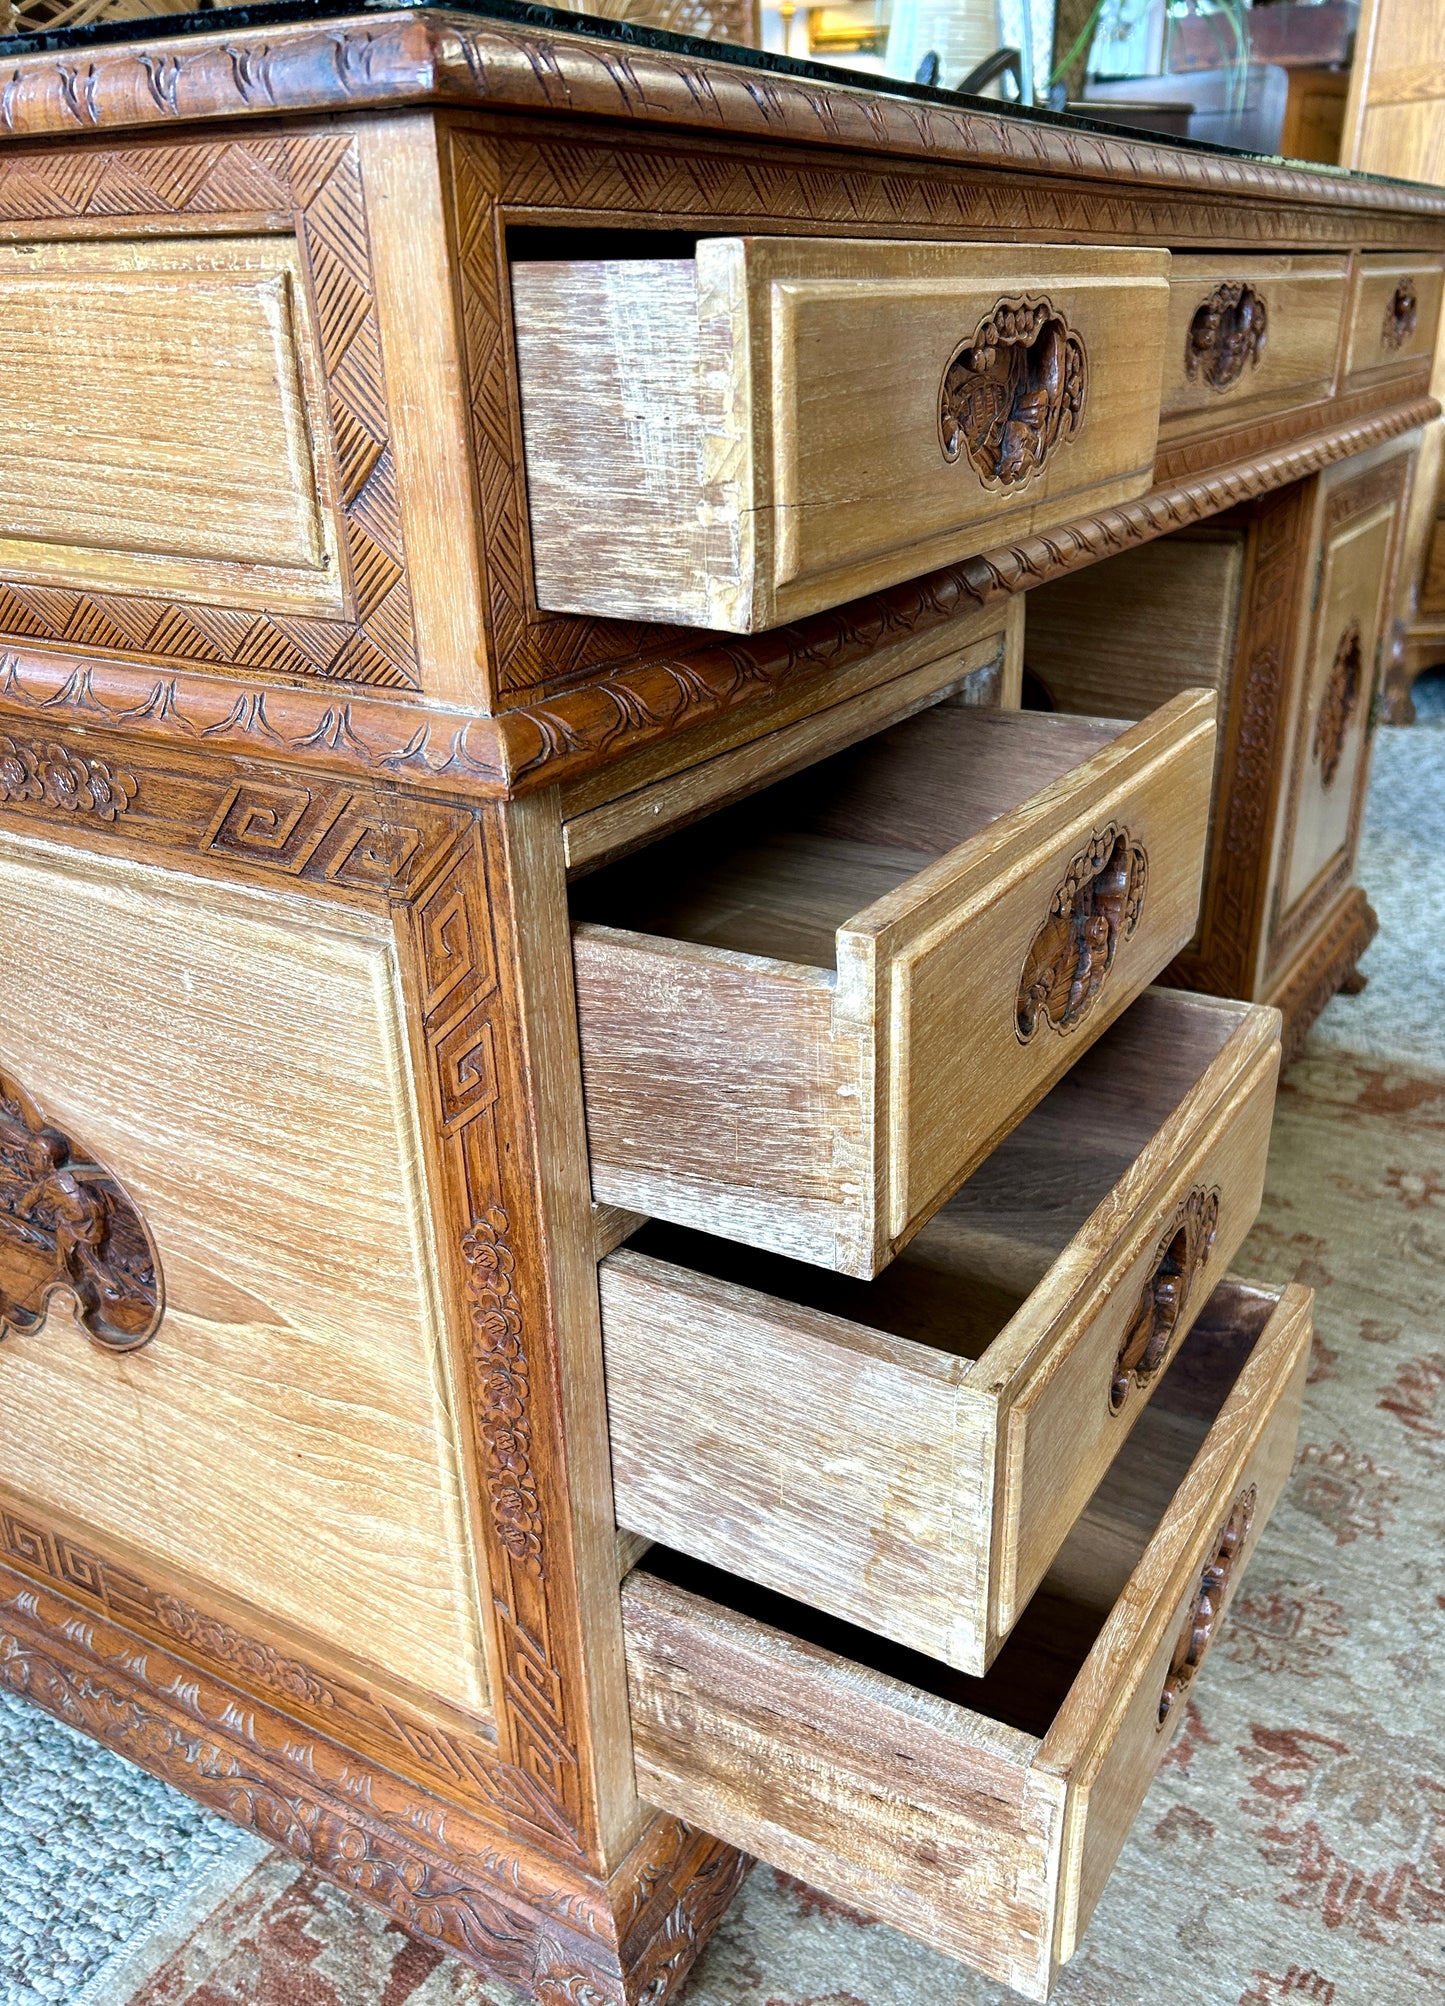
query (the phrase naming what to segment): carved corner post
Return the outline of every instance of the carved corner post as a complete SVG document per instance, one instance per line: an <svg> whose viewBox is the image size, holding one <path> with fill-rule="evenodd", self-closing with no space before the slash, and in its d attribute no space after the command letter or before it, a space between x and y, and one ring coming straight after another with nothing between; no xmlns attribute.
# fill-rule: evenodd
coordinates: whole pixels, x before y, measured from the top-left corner
<svg viewBox="0 0 1445 2006"><path fill-rule="evenodd" d="M530 1817L515 1830L517 1844L533 1843L540 1824L597 1885L618 1931L614 1950L581 1967L555 1936L540 1938L533 1987L542 2001L660 2002L680 1979L730 1900L747 1865L733 1850L652 1813L636 1799L623 1654L599 1316L558 796L553 790L486 806L399 917L398 931L422 1074L431 1096L430 1147L470 1465L476 1536L483 1565L499 1754Z"/></svg>
<svg viewBox="0 0 1445 2006"><path fill-rule="evenodd" d="M1281 807L1286 762L1289 702L1301 641L1301 611L1306 616L1316 502L1314 479L1285 486L1219 521L1248 529L1248 565L1241 596L1234 671L1220 728L1217 794L1199 937L1172 964L1161 979L1178 986L1229 997L1253 997L1260 976L1273 838Z"/></svg>

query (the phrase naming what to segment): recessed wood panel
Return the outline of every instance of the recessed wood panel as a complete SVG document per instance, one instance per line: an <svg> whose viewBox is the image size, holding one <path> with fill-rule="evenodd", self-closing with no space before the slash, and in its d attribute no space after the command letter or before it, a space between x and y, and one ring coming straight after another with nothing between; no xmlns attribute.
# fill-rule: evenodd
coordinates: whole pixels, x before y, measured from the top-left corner
<svg viewBox="0 0 1445 2006"><path fill-rule="evenodd" d="M314 339L292 238L0 245L0 340L6 360L0 396L0 576L143 594L171 594L334 614L342 610L341 573Z"/></svg>
<svg viewBox="0 0 1445 2006"><path fill-rule="evenodd" d="M79 1139L123 1186L150 1230L164 1280L165 1314L152 1341L125 1356L97 1349L58 1303L42 1326L0 1342L0 1465L12 1489L285 1620L307 1634L470 1709L486 1699L393 950L384 924L366 916L65 851L6 835L0 842L6 948L0 963L0 1061L55 1124Z"/></svg>

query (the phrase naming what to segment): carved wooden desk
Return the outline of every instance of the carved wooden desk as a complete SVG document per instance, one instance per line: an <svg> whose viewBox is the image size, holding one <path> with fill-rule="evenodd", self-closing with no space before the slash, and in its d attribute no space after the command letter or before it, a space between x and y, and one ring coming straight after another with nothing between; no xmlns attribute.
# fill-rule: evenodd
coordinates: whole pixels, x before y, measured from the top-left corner
<svg viewBox="0 0 1445 2006"><path fill-rule="evenodd" d="M92 38L5 57L0 175L0 902L0 1677L28 1696L544 2002L662 2001L761 1851L1042 1998L1086 1921L1293 1449L1309 1300L1222 1279L1258 1205L1279 1049L1275 995L1303 1022L1363 942L1350 876L1381 597L1439 310L1445 195L1134 140L528 20L430 10ZM1017 712L1026 590L1166 551L1198 642L1168 689L1134 687L1127 647L1087 718ZM1182 952L1184 976L1240 1003L1147 987ZM1079 662L1071 614L1041 624Z"/></svg>

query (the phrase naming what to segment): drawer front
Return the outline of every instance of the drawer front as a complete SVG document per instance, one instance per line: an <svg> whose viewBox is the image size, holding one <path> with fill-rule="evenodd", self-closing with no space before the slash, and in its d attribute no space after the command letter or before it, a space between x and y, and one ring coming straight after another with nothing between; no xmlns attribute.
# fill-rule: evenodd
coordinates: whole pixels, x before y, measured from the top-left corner
<svg viewBox="0 0 1445 2006"><path fill-rule="evenodd" d="M704 239L694 260L519 264L512 276L536 591L542 607L746 631L802 616L1145 491L1152 479L1167 301L1167 252L781 238ZM592 385L587 455L576 454L577 384Z"/></svg>
<svg viewBox="0 0 1445 2006"><path fill-rule="evenodd" d="M1170 298L1161 411L1161 443L1308 404L1328 396L1333 384L1347 292L1348 262L1345 257L1252 257L1174 256L1170 270Z"/></svg>
<svg viewBox="0 0 1445 2006"><path fill-rule="evenodd" d="M1279 1065L1279 1045L1272 1040L1239 1069L1220 1101L1160 1134L1148 1157L1168 1160L1172 1171L1131 1215L1111 1205L1116 1236L1111 1259L1087 1274L1087 1297L1063 1323L1067 1339L1036 1352L1033 1367L1010 1392L1003 1448L1000 1578L994 1635L1005 1636L1047 1572L1067 1528L1076 1520L1253 1224L1262 1198ZM1120 1184L1119 1196L1128 1199L1133 1176ZM1016 1339L1027 1342L1028 1311Z"/></svg>
<svg viewBox="0 0 1445 2006"><path fill-rule="evenodd" d="M1040 1733L1003 1718L1029 1680L1026 1663L978 1682L943 1674L925 1691L905 1674L932 1677L923 1659L890 1659L891 1671L844 1658L835 1647L860 1634L838 1628L810 1643L777 1626L786 1603L750 1614L643 1570L624 1583L623 1603L638 1784L645 1799L876 1915L1034 1999L1047 1999L1058 1968L1072 1952L1184 1708L1211 1626L1201 1615L1202 1592L1212 1586L1216 1626L1283 1485L1293 1457L1309 1345L1309 1292L1293 1288L1267 1297L1278 1305L1050 1721Z"/></svg>
<svg viewBox="0 0 1445 2006"><path fill-rule="evenodd" d="M845 1023L858 995L886 1029L889 1231L900 1240L923 1220L1189 940L1195 929L1203 868L1215 743L1214 698L1188 692L997 825L997 835L933 866L840 936L838 1016Z"/></svg>
<svg viewBox="0 0 1445 2006"><path fill-rule="evenodd" d="M1358 260L1351 303L1344 370L1344 387L1348 389L1427 365L1433 355L1445 276L1440 261L1380 256L1364 256Z"/></svg>
<svg viewBox="0 0 1445 2006"><path fill-rule="evenodd" d="M1279 1057L1275 1012L1155 991L1093 1052L1056 1107L1046 1101L981 1173L988 1186L975 1213L955 1205L873 1286L833 1282L684 1236L654 1234L602 1261L600 1275L614 1486L619 1523L636 1532L966 1671L982 1675L1139 1416L1254 1219L1261 1197ZM1217 1038L1219 1021L1235 1027L1167 1114L1130 1122L1162 1044ZM1139 1156L1111 1190L1090 1153L1093 1135L1078 1136L1080 1202L1061 1201L1060 1132L1113 1119L1114 1148L1139 1136ZM1015 1223L1045 1187L1049 1206L1081 1221L1071 1238L1056 1226L1043 1254ZM1016 1310L1005 1275L1030 1263L1047 1271ZM963 1349L958 1341L975 1317L982 1327Z"/></svg>

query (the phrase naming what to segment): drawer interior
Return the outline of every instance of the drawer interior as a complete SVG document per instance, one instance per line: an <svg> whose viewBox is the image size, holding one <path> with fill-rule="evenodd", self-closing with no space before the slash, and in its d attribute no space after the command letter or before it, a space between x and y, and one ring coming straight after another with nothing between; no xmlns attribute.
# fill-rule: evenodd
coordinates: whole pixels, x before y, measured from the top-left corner
<svg viewBox="0 0 1445 2006"><path fill-rule="evenodd" d="M919 871L1087 760L1129 729L1128 723L1032 713L983 711L948 699L850 749L576 882L572 896L573 919L797 963L832 966L838 929Z"/></svg>
<svg viewBox="0 0 1445 2006"><path fill-rule="evenodd" d="M635 1251L960 1357L978 1359L1211 1064L1241 1021L1248 1006L1163 990L1149 990L1090 1049L878 1277L869 1282L680 1227L650 1221L627 1242Z"/></svg>
<svg viewBox="0 0 1445 2006"><path fill-rule="evenodd" d="M985 1677L972 1677L876 1635L669 1550L653 1547L638 1569L794 1638L1041 1740L1047 1734L1106 1621L1186 1476L1190 1466L1280 1302L1274 1292L1230 1279L1214 1292L1169 1372L1062 1546L1049 1572Z"/></svg>

